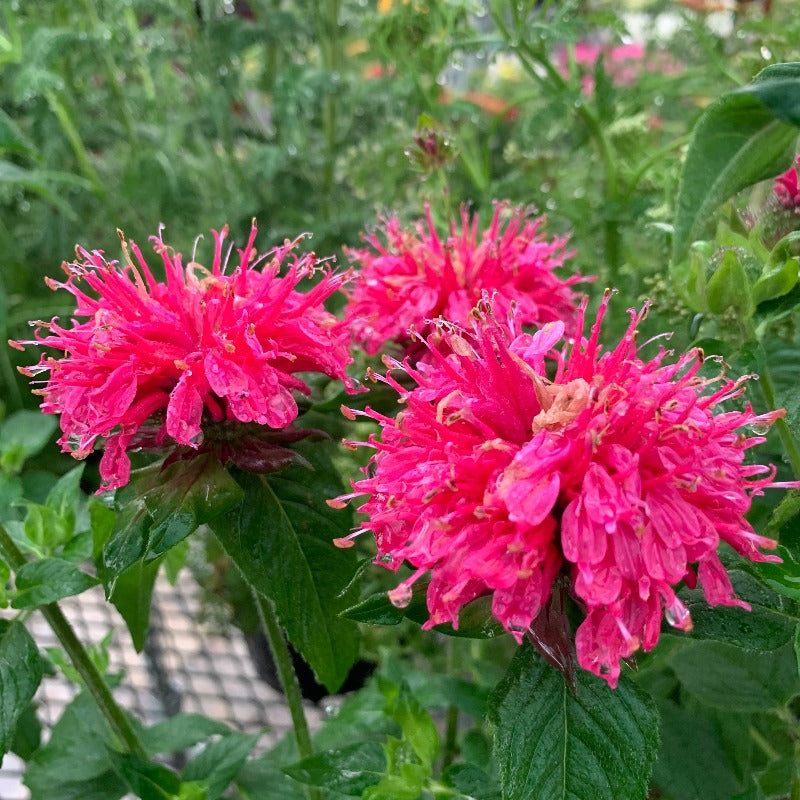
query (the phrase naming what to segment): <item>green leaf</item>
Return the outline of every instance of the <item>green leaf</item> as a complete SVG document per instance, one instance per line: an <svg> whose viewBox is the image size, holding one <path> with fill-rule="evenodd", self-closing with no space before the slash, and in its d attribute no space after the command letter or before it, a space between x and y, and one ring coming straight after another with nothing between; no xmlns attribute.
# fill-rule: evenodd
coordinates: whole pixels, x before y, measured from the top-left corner
<svg viewBox="0 0 800 800"><path fill-rule="evenodd" d="M19 477L0 471L0 521L5 522L18 518L18 510L13 507L23 496L23 488L22 483Z"/></svg>
<svg viewBox="0 0 800 800"><path fill-rule="evenodd" d="M325 788L349 796L360 797L366 787L379 783L386 771L387 764L382 746L376 742L365 742L346 747L315 754L287 767L283 771L295 780L303 784Z"/></svg>
<svg viewBox="0 0 800 800"><path fill-rule="evenodd" d="M12 472L19 472L27 458L37 454L48 444L57 424L55 417L38 412L26 410L22 410L9 415L0 427L0 468L5 471Z"/></svg>
<svg viewBox="0 0 800 800"><path fill-rule="evenodd" d="M794 780L800 782L800 766L796 757L791 756L772 761L758 776L758 785L764 797L777 800L784 800L790 798Z"/></svg>
<svg viewBox="0 0 800 800"><path fill-rule="evenodd" d="M687 643L672 654L670 664L684 688L708 706L731 711L764 711L782 708L800 689L796 660L790 643L772 653L753 653L720 642L705 641Z"/></svg>
<svg viewBox="0 0 800 800"><path fill-rule="evenodd" d="M179 461L163 469L161 463L135 472L130 483L118 493L120 512L113 531L103 550L103 580L112 589L115 578L141 558L149 560L163 554L180 542L200 526L229 511L241 501L242 490L214 455L200 455L189 461Z"/></svg>
<svg viewBox="0 0 800 800"><path fill-rule="evenodd" d="M164 559L165 574L169 583L174 587L181 571L185 565L188 557L189 551L188 541L184 540L173 547L165 554Z"/></svg>
<svg viewBox="0 0 800 800"><path fill-rule="evenodd" d="M442 781L445 785L458 791L465 797L475 800L502 800L500 790L495 781L482 769L473 764L467 763L458 763L447 768L442 776Z"/></svg>
<svg viewBox="0 0 800 800"><path fill-rule="evenodd" d="M413 695L406 684L396 685L379 678L379 686L388 700L386 712L400 725L403 736L423 766L430 772L439 750L439 736L433 721L427 712Z"/></svg>
<svg viewBox="0 0 800 800"><path fill-rule="evenodd" d="M754 92L765 106L778 118L796 127L800 127L800 91L798 87L800 80L800 62L790 62L770 65L759 72L754 79L753 84ZM744 87L740 91L747 92L751 87Z"/></svg>
<svg viewBox="0 0 800 800"><path fill-rule="evenodd" d="M247 761L240 770L235 780L236 786L240 793L242 800L307 800L306 792L301 785L292 780L283 772L273 751L269 751L258 758Z"/></svg>
<svg viewBox="0 0 800 800"><path fill-rule="evenodd" d="M388 773L383 776L379 783L366 787L363 792L362 797L366 800L417 800L422 792L423 787L431 777L431 767L415 763L413 751L407 742L390 736L384 745L384 751L386 755Z"/></svg>
<svg viewBox="0 0 800 800"><path fill-rule="evenodd" d="M95 497L91 497L88 503L88 510L92 540L92 560L97 560L113 531L117 521L117 513Z"/></svg>
<svg viewBox="0 0 800 800"><path fill-rule="evenodd" d="M722 96L707 108L695 128L683 168L677 201L672 244L672 260L677 263L683 259L691 242L701 238L705 226L713 211L736 192L761 180L773 177L788 167L794 152L798 122L792 110L800 100L800 77L773 77L773 73L762 73L753 83Z"/></svg>
<svg viewBox="0 0 800 800"><path fill-rule="evenodd" d="M4 561L0 560L0 608L4 608L8 606L8 586L10 579L11 572L9 567Z"/></svg>
<svg viewBox="0 0 800 800"><path fill-rule="evenodd" d="M205 746L203 750L188 762L184 770L182 778L186 782L203 781L207 784L207 800L217 800L232 782L260 737L260 733L251 734L229 733L228 735Z"/></svg>
<svg viewBox="0 0 800 800"><path fill-rule="evenodd" d="M332 466L321 453L306 447L302 452L314 466L313 470L293 466L269 477L242 473L239 480L246 495L237 509L211 523L212 530L251 586L271 600L290 641L316 673L318 679L332 693L341 686L357 655L357 629L355 624L339 617L340 611L352 604L352 589L342 592L356 566L356 558L352 551L337 549L331 540L342 536L349 527L349 515L327 507L323 498L334 496L341 491Z"/></svg>
<svg viewBox="0 0 800 800"><path fill-rule="evenodd" d="M375 593L341 612L341 616L359 622L376 625L396 625L406 618L422 625L429 617L426 595L430 581L424 578L415 582L412 588L412 599L408 606L401 609L392 604L386 592ZM463 638L494 638L505 634L505 630L491 613L491 597L487 595L479 598L465 605L459 613L459 621L457 630L449 623L435 626L433 630L451 636Z"/></svg>
<svg viewBox="0 0 800 800"><path fill-rule="evenodd" d="M754 304L758 305L764 302L786 295L794 288L798 281L798 261L793 258L787 258L786 260L773 266L767 265L752 287L752 295Z"/></svg>
<svg viewBox="0 0 800 800"><path fill-rule="evenodd" d="M26 538L35 546L45 552L50 552L65 541L66 535L60 519L52 509L46 506L33 503L26 503L27 511L24 523L24 530Z"/></svg>
<svg viewBox="0 0 800 800"><path fill-rule="evenodd" d="M79 505L83 497L80 487L80 483L86 464L81 464L60 477L49 493L45 505L53 511L61 521L66 538L70 538L75 531L76 519Z"/></svg>
<svg viewBox="0 0 800 800"><path fill-rule="evenodd" d="M214 735L226 736L232 733L231 729L223 723L212 720L200 714L188 713L180 713L141 731L140 738L145 749L149 755L154 755L173 752L187 749Z"/></svg>
<svg viewBox="0 0 800 800"><path fill-rule="evenodd" d="M658 749L658 714L651 700L631 684L623 679L614 691L603 681L582 670L578 670L576 695L570 692L559 672L547 665L527 643L519 650L494 695L489 716L494 728L494 752L499 765L504 800L527 800L541 797L550 800L643 800L647 794L649 777Z"/></svg>
<svg viewBox="0 0 800 800"><path fill-rule="evenodd" d="M653 781L664 797L670 800L730 800L743 788L733 772L718 731L710 719L697 712L691 712L665 701L659 705L661 720L661 747L658 760L653 770Z"/></svg>
<svg viewBox="0 0 800 800"><path fill-rule="evenodd" d="M42 661L35 643L29 633L21 623L16 621L0 620L0 758L11 748L19 719L26 712L41 680L43 668Z"/></svg>
<svg viewBox="0 0 800 800"><path fill-rule="evenodd" d="M16 595L12 601L12 607L17 609L34 608L51 603L63 598L79 594L98 584L99 580L83 572L76 564L57 558L46 558L26 563L15 574Z"/></svg>
<svg viewBox="0 0 800 800"><path fill-rule="evenodd" d="M141 652L146 640L149 625L152 595L162 558L149 562L139 561L125 570L116 578L110 600L120 613L128 628L136 652Z"/></svg>
<svg viewBox="0 0 800 800"><path fill-rule="evenodd" d="M775 552L781 559L780 563L761 562L753 564L749 569L755 574L768 586L778 593L796 601L800 601L800 561L796 560L792 551L780 544Z"/></svg>
<svg viewBox="0 0 800 800"><path fill-rule="evenodd" d="M117 800L127 793L128 787L118 774L109 751L109 744L115 742L112 732L90 695L84 690L65 709L61 717L53 728L48 742L33 755L26 770L24 781L30 790L32 800Z"/></svg>
<svg viewBox="0 0 800 800"><path fill-rule="evenodd" d="M715 314L724 314L728 309L732 309L736 312L739 319L750 319L755 309L755 304L751 295L749 279L738 253L734 250L728 250L723 253L722 261L716 269L707 284L706 297L709 309Z"/></svg>
<svg viewBox="0 0 800 800"><path fill-rule="evenodd" d="M693 623L692 638L709 639L730 643L749 650L766 651L776 650L790 641L796 622L800 617L800 604L785 599L767 589L752 576L739 570L734 569L729 572L736 595L751 605L751 612L739 607L723 606L709 606L701 589L682 591L680 596L691 614ZM665 632L683 639L685 634L670 629Z"/></svg>
<svg viewBox="0 0 800 800"><path fill-rule="evenodd" d="M128 754L111 753L111 758L117 770L135 796L141 800L175 800L181 789L181 781L178 775L170 769L160 764L149 762L135 756Z"/></svg>
<svg viewBox="0 0 800 800"><path fill-rule="evenodd" d="M17 721L15 735L10 749L26 762L41 745L41 735L42 727L36 711L36 704L32 701L19 717Z"/></svg>

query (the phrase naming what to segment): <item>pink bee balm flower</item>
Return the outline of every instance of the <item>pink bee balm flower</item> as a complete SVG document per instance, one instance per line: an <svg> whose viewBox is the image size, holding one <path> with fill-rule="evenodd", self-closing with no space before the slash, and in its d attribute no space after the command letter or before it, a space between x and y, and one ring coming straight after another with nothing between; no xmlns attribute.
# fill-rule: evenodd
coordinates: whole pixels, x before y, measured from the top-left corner
<svg viewBox="0 0 800 800"><path fill-rule="evenodd" d="M578 275L563 280L554 273L570 254L565 250L566 238L558 237L549 240L539 233L543 219L529 220L525 208L513 208L505 225L501 218L507 206L497 203L489 228L478 235L478 217L469 218L466 209L461 210L461 231L452 225L449 237L443 241L437 233L426 203L426 219L417 222L414 230L404 230L396 216L384 220L382 234L385 244L377 233L367 237L368 248L347 251L348 256L362 268L354 276L354 286L345 315L352 327L354 340L374 355L392 342L406 347L413 342L408 332L412 326L424 332L431 332L429 321L441 316L458 324L466 324L472 309L484 290L498 292L495 307L499 314L515 302L520 322L527 324L541 324L559 319L574 321L576 313L576 295L569 287L582 279Z"/></svg>
<svg viewBox="0 0 800 800"><path fill-rule="evenodd" d="M743 394L745 380L700 377L703 353L696 349L668 364L664 348L647 360L639 354L635 330L644 313L633 313L627 331L615 348L604 352L597 342L609 298L606 294L589 337L560 352L553 348L564 334L563 322L550 323L532 335L520 332L520 314L512 309L508 325L499 323L485 300L473 315L470 331L440 322L444 350L428 337L431 358L414 367L383 358L388 367L403 369L417 385L406 389L389 372L381 379L398 391L405 408L392 420L368 408L363 413L381 423L382 435L366 443L376 449L364 478L353 484L354 493L331 502L339 503L362 494L370 495L359 510L368 516L362 530L375 533L379 562L395 570L408 561L417 571L389 594L401 607L410 600L412 583L429 572L427 628L448 622L457 627L460 607L482 595L492 595L492 613L520 643L548 600L556 575L563 571L585 616L575 635L578 663L616 686L622 659L657 644L662 617L678 629L691 629L690 613L674 592L677 583L700 580L709 604L742 605L716 552L721 540L752 561L780 560L760 552L777 544L755 533L745 517L753 496L774 483L775 467L744 464L745 451L765 438L741 433L742 426L769 425L785 413L781 410L758 416L752 409L722 411L720 403ZM546 376L554 358L557 366L553 380ZM580 310L578 331L583 330L584 303Z"/></svg>
<svg viewBox="0 0 800 800"><path fill-rule="evenodd" d="M65 289L77 299L76 318L68 329L54 321L35 323L44 332L33 341L13 344L38 344L64 353L59 359L44 355L38 365L22 370L27 375L49 374L41 391L43 411L60 415L62 449L80 459L91 453L99 437L106 438L100 469L104 490L120 487L129 480L130 462L126 450L137 445L137 438L158 444L168 441L187 448L200 449L206 432L221 445L217 450L231 457L229 443L241 440L247 465L287 463L279 457L260 459L253 450L300 438L297 431L284 431L299 414L293 391L311 391L297 373L320 372L352 385L344 371L349 360L348 334L342 323L323 308L323 301L341 286L346 277L322 270L323 278L306 293L296 291L298 282L318 271L313 253L294 258L283 277L278 272L300 239L283 245L258 258L254 246L257 230L254 223L236 268L228 273L222 245L229 229L214 233L214 261L210 270L193 261L184 266L181 256L166 246L160 235L151 239L164 264L166 283L156 280L136 244L122 239L125 262L107 261L102 252L77 249L78 262L62 265L69 278L63 283L47 280L51 289ZM226 437L234 423L250 423L277 431L273 436L242 437L241 431ZM155 421L157 434L148 434Z"/></svg>
<svg viewBox="0 0 800 800"><path fill-rule="evenodd" d="M774 191L780 205L787 210L791 210L800 209L800 186L798 183L798 168L800 168L800 156L798 156L794 165L788 170L776 178L774 182Z"/></svg>

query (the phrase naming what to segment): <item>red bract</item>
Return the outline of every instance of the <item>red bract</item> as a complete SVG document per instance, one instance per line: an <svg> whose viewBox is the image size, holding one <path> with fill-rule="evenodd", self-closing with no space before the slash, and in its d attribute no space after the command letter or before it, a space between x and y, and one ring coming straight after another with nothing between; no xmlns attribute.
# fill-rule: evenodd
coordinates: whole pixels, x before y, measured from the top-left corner
<svg viewBox="0 0 800 800"><path fill-rule="evenodd" d="M62 449L81 459L93 450L99 436L106 439L100 470L105 490L121 486L129 480L130 461L126 452L139 438L199 449L204 438L203 427L208 423L223 430L232 423L253 423L276 430L285 429L299 414L292 391L310 391L297 372L320 372L350 384L344 369L349 360L348 335L341 322L323 308L323 301L339 288L346 277L315 266L314 254L293 255L298 239L257 258L254 246L257 231L254 223L246 246L239 251L239 264L228 272L222 246L228 229L213 233L216 246L211 270L193 261L187 264L158 237L151 238L163 261L167 282L157 282L136 244L122 240L125 262L107 261L102 252L77 249L78 262L62 265L69 278L63 283L47 280L51 289L65 289L77 299L76 318L68 329L54 321L34 323L45 331L32 342L64 353L60 359L44 356L38 365L22 371L30 376L48 372L41 408L47 413L61 414ZM306 293L297 292L297 283L320 270L323 278ZM299 438L292 433L266 439L264 447ZM155 437L140 428L157 421ZM289 255L293 260L282 277L278 272ZM259 462L251 452L245 461Z"/></svg>
<svg viewBox="0 0 800 800"><path fill-rule="evenodd" d="M752 561L779 560L760 551L777 543L755 533L745 518L753 496L774 483L775 468L744 463L746 450L765 439L740 432L743 426L768 426L784 411L758 415L751 409L722 411L720 403L743 394L745 380L700 377L703 353L695 349L670 364L663 348L647 361L639 354L635 330L643 315L631 311L631 323L618 345L604 353L597 342L608 301L606 295L589 338L559 352L553 348L563 335L564 323L550 323L533 335L520 332L520 315L512 310L507 325L497 320L486 302L474 313L470 332L444 323L438 325L445 349L428 340L431 358L414 367L384 359L388 366L405 370L417 385L407 390L389 373L382 379L397 390L405 407L394 420L368 409L364 413L381 423L382 436L367 443L377 449L364 479L354 482L354 493L333 503L366 493L364 530L375 533L379 562L395 570L406 560L418 570L389 594L398 606L410 601L412 582L429 571L427 627L449 622L457 626L460 607L482 595L491 594L493 614L520 642L548 599L555 576L563 569L585 617L575 634L578 664L616 685L622 659L657 644L662 617L684 631L692 627L689 612L675 594L676 583L700 580L709 604L742 605L716 552L721 540ZM545 376L554 359L557 366L553 381ZM583 331L584 303L578 322Z"/></svg>
<svg viewBox="0 0 800 800"><path fill-rule="evenodd" d="M458 324L466 324L471 310L484 291L497 292L495 307L499 314L515 302L520 321L527 324L541 324L559 319L575 320L576 296L569 286L581 280L580 275L562 279L553 272L570 254L565 251L566 238L558 237L549 240L539 233L543 219L530 220L524 208L513 208L505 225L501 219L507 206L497 203L490 227L478 235L478 217L470 219L465 208L461 212L461 231L452 226L449 237L440 239L426 204L426 219L418 221L413 230L403 229L395 216L384 220L381 235L373 234L367 238L368 248L347 251L347 255L361 268L355 275L351 298L346 308L346 317L352 327L354 341L370 354L376 354L392 342L407 347L412 341L407 330L413 326L423 332L430 332L429 321L441 316Z"/></svg>
<svg viewBox="0 0 800 800"><path fill-rule="evenodd" d="M794 165L785 172L776 178L774 182L774 191L780 205L787 210L792 210L800 208L800 187L798 183L798 168L800 168L800 156L798 156Z"/></svg>

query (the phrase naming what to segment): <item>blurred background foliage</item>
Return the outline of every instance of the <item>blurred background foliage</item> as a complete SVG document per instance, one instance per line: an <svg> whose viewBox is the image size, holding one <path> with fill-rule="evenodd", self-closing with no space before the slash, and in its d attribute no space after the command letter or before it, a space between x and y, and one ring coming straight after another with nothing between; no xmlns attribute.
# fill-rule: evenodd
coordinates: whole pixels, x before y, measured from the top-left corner
<svg viewBox="0 0 800 800"><path fill-rule="evenodd" d="M142 244L163 222L166 240L188 253L196 236L227 223L238 236L257 217L262 247L310 230L318 255L340 254L343 243L353 245L382 209L392 209L408 220L420 217L424 198L431 197L439 219L463 201L486 210L494 197L529 204L548 214L550 230L570 233L579 249L574 266L632 294L653 294L686 323L660 273L667 260L667 239L657 223L670 220L680 161L677 154L701 109L723 91L745 83L766 64L797 58L800 24L794 2L775 1L768 17L751 3L746 14L699 12L671 0L619 3L577 0L501 3L484 0L322 0L310 3L281 0L10 0L0 14L0 329L6 339L27 336L26 321L70 312L42 283L79 244L118 255L117 227ZM35 404L13 372L31 356L1 349L0 394L7 411ZM424 147L435 139L434 164Z"/></svg>

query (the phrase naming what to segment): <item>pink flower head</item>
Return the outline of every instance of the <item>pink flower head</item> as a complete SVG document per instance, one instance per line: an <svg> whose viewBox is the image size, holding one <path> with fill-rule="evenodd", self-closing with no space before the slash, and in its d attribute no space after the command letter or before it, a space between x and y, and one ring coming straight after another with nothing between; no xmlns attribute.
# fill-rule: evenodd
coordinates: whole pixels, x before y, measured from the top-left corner
<svg viewBox="0 0 800 800"><path fill-rule="evenodd" d="M648 59L646 48L640 43L632 43L615 46L593 44L585 42L579 42L574 45L573 55L575 64L592 73L596 63L602 54L604 58L604 68L615 86L633 86L642 71L677 74L684 68L665 53L656 53ZM566 48L561 48L558 58L560 72L567 79L570 75L569 57ZM594 91L594 74L584 74L581 79L583 93L589 95Z"/></svg>
<svg viewBox="0 0 800 800"><path fill-rule="evenodd" d="M63 352L61 359L43 355L39 365L22 370L30 376L48 372L41 408L47 413L61 414L61 449L80 459L91 453L99 436L106 439L100 470L104 490L123 486L129 479L130 461L126 452L155 420L157 444L168 440L185 447L199 449L208 423L229 429L232 423L252 423L279 431L273 443L297 439L296 432L281 431L299 415L293 391L311 391L297 373L320 372L351 385L344 371L349 360L348 335L342 323L323 308L323 302L347 278L316 266L314 254L296 255L283 276L278 273L300 239L257 257L254 245L257 230L254 223L235 270L227 271L230 248L223 261L223 243L229 229L214 233L214 261L210 270L192 260L184 266L181 255L167 247L160 236L150 238L165 267L166 282L157 282L136 244L122 239L125 262L107 261L102 252L77 249L78 262L62 265L69 278L63 283L48 279L49 288L67 290L77 299L76 318L68 329L56 321L34 323L46 332L33 341L11 344L37 344ZM306 294L297 291L297 283L320 270L323 276ZM259 461L251 451L244 459L252 463Z"/></svg>
<svg viewBox="0 0 800 800"><path fill-rule="evenodd" d="M784 208L788 210L800 209L800 186L798 183L798 168L800 168L800 156L798 156L794 165L781 175L776 178L774 182L774 191L780 205Z"/></svg>
<svg viewBox="0 0 800 800"><path fill-rule="evenodd" d="M412 582L429 572L427 628L448 622L457 627L460 607L482 595L491 594L493 615L520 642L548 600L555 577L562 570L586 616L575 633L578 663L615 685L620 673L620 660L657 644L662 617L678 629L691 629L690 614L675 593L676 584L700 580L709 604L742 605L716 552L721 540L752 561L779 560L760 551L777 543L756 534L745 518L753 496L774 483L775 468L744 463L746 450L765 439L739 432L743 426L772 424L784 411L758 415L751 409L722 411L720 404L743 393L745 379L701 378L702 352L694 349L671 364L664 348L645 361L636 345L636 328L644 314L631 311L631 321L618 346L604 352L597 342L609 298L606 294L589 336L558 352L554 347L564 334L563 322L549 323L534 334L521 333L520 314L512 309L507 325L496 318L487 300L474 313L470 332L443 322L438 327L447 349L428 341L432 358L414 367L383 357L388 367L403 369L417 385L407 390L388 372L382 379L399 393L404 409L392 420L368 408L363 413L381 423L382 435L367 442L376 449L365 477L353 484L354 493L331 502L335 504L362 494L370 495L359 509L369 517L361 530L375 533L379 562L395 570L408 561L417 571L389 594L398 606L409 602ZM546 376L554 358L557 365L553 380ZM583 330L584 303L580 310L578 331Z"/></svg>
<svg viewBox="0 0 800 800"><path fill-rule="evenodd" d="M353 330L354 340L373 355L393 341L405 347L413 342L408 330L413 326L424 333L432 332L430 321L441 316L459 325L466 325L472 309L484 291L497 291L495 307L499 314L515 303L520 323L541 324L560 319L573 323L576 316L576 295L569 287L582 279L578 275L563 280L554 273L571 254L566 251L566 238L558 237L549 240L538 232L544 219L528 219L525 208L511 208L509 220L504 224L501 219L507 206L498 202L489 227L479 235L477 215L470 219L465 208L461 210L461 231L452 224L449 236L443 241L437 233L427 203L425 209L426 219L418 221L413 230L403 229L395 215L384 220L382 232L385 244L376 233L367 238L368 248L347 251L348 256L362 268L354 276L354 286L345 314Z"/></svg>

